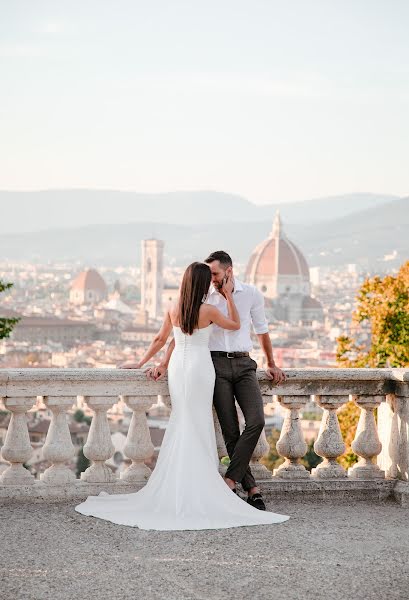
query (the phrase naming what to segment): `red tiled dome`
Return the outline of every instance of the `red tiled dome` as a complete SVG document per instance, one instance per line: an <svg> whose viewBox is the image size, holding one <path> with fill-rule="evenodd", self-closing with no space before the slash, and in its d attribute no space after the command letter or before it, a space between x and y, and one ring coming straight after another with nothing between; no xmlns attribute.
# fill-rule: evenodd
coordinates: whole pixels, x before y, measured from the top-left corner
<svg viewBox="0 0 409 600"><path fill-rule="evenodd" d="M91 290L99 292L102 294L105 294L107 289L105 282L101 276L97 271L93 269L89 269L80 273L73 282L71 288L73 290L85 291L86 290Z"/></svg>
<svg viewBox="0 0 409 600"><path fill-rule="evenodd" d="M246 280L257 279L258 275L275 277L279 275L291 275L298 276L309 280L309 270L308 265L304 257L300 251L288 238L283 235L279 216L277 215L274 223L272 235L256 247L249 260L246 271Z"/></svg>

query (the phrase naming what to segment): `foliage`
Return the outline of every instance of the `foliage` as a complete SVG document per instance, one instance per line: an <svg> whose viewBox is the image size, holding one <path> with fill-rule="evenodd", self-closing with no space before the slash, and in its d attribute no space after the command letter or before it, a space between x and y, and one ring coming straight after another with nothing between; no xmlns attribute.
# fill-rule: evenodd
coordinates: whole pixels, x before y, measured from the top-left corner
<svg viewBox="0 0 409 600"><path fill-rule="evenodd" d="M283 463L285 459L279 455L276 449L276 445L280 435L280 431L276 429L272 429L271 435L267 438L270 448L268 455L263 457L260 462L266 466L271 472ZM315 452L313 448L314 442L316 440L311 440L308 445L308 449L306 455L301 459L301 463L310 471L318 465L323 460Z"/></svg>
<svg viewBox="0 0 409 600"><path fill-rule="evenodd" d="M260 461L263 465L264 464L271 472L284 462L284 458L280 456L277 452L276 447L277 442L280 436L280 431L274 428L271 430L271 435L266 438L268 442L270 447L268 455L262 457Z"/></svg>
<svg viewBox="0 0 409 600"><path fill-rule="evenodd" d="M338 458L338 462L345 468L347 469L357 462L359 457L352 450L351 445L354 439L360 414L360 408L353 402L349 400L337 413L340 427L343 439L345 443L346 447L345 453Z"/></svg>
<svg viewBox="0 0 409 600"><path fill-rule="evenodd" d="M20 319L18 318L6 318L0 317L0 339L9 337L14 327ZM14 285L11 283L6 283L0 280L0 293L1 293L11 288Z"/></svg>
<svg viewBox="0 0 409 600"><path fill-rule="evenodd" d="M74 414L73 417L74 420L79 423L84 422L88 424L90 426L92 419L92 417L88 416L87 417L81 409L77 409Z"/></svg>
<svg viewBox="0 0 409 600"><path fill-rule="evenodd" d="M90 461L86 458L83 452L83 448L79 448L81 449L78 451L76 467L76 473L77 477L80 477L80 474L86 470L90 465Z"/></svg>
<svg viewBox="0 0 409 600"><path fill-rule="evenodd" d="M353 315L353 321L358 333L360 328L369 325L371 338L369 347L358 344L356 338L345 336L338 337L337 361L340 367L409 367L409 260L402 265L396 276L388 275L383 278L376 276L365 280L358 293L356 310Z"/></svg>
<svg viewBox="0 0 409 600"><path fill-rule="evenodd" d="M318 465L323 459L315 453L314 448L314 444L315 440L313 439L309 441L308 446L307 452L303 458L301 459L301 463L310 471Z"/></svg>
<svg viewBox="0 0 409 600"><path fill-rule="evenodd" d="M302 412L301 417L303 420L314 421L321 421L322 415L317 413L318 412L310 411L304 411L306 412Z"/></svg>
<svg viewBox="0 0 409 600"><path fill-rule="evenodd" d="M357 307L353 315L353 322L358 336L362 328L370 326L370 345L358 344L356 337L341 336L338 340L337 361L340 367L382 368L387 367L409 367L409 260L402 265L396 276L387 275L383 278L376 276L365 280L357 295ZM339 459L340 464L347 468L357 462L358 458L351 448L360 414L360 409L353 402L349 402L339 410L338 415L341 431L346 447L346 452Z"/></svg>

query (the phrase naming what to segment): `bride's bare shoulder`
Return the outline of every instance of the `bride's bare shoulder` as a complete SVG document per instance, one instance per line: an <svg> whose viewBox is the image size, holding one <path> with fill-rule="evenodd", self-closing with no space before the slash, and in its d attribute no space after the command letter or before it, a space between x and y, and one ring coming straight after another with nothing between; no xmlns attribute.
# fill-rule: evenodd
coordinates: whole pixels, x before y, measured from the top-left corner
<svg viewBox="0 0 409 600"><path fill-rule="evenodd" d="M202 304L200 308L200 312L203 314L208 314L213 313L215 308L214 306L210 304L205 303L203 304Z"/></svg>

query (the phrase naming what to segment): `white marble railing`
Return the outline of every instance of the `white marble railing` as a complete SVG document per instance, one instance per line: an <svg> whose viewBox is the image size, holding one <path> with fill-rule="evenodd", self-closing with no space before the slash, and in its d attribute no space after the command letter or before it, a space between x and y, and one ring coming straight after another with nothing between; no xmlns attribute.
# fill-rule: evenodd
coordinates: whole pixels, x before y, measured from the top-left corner
<svg viewBox="0 0 409 600"><path fill-rule="evenodd" d="M52 420L42 452L44 458L50 465L41 476L43 486L72 486L86 482L92 484L133 484L146 481L151 471L145 464L154 452L145 413L160 395L169 403L167 382L148 381L142 371L118 370L33 369L15 370L0 370L0 394L4 406L12 415L1 454L3 459L11 464L0 477L0 486L30 486L37 482L23 464L30 458L32 451L28 431L26 413L35 406L39 395L52 413ZM278 452L286 461L272 474L259 461L268 450L266 438L263 431L253 456L252 467L258 480L304 481L351 480L409 479L409 370L391 369L341 369L303 370L287 369L287 382L274 387L261 370L257 374L265 403L271 402L273 394L287 411L277 448ZM66 413L76 404L78 396L82 396L94 415L84 451L91 464L78 481L66 464L73 456L74 450L69 431ZM133 412L124 452L132 462L118 479L105 462L114 454L106 412L121 398ZM314 446L316 453L325 460L310 474L300 462L307 449L299 422L299 412L312 397L324 409L319 434ZM345 448L338 422L337 409L352 398L361 410L359 423L352 447L361 460L347 473L337 461ZM219 456L227 455L217 419L215 422ZM373 413L377 409L377 424Z"/></svg>

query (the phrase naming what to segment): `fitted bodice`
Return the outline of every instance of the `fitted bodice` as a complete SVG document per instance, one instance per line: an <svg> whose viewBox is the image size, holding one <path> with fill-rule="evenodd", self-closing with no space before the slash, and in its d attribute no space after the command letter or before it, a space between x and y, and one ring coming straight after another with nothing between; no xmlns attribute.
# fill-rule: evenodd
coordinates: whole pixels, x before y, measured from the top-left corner
<svg viewBox="0 0 409 600"><path fill-rule="evenodd" d="M195 329L192 335L185 334L179 326L173 326L175 345L176 349L180 348L195 347L203 347L208 348L209 344L209 339L212 328L212 324L204 328Z"/></svg>

